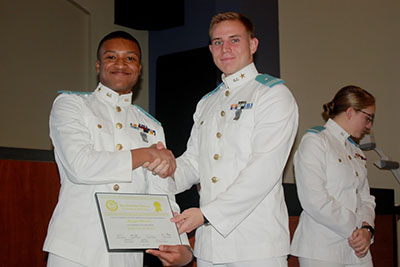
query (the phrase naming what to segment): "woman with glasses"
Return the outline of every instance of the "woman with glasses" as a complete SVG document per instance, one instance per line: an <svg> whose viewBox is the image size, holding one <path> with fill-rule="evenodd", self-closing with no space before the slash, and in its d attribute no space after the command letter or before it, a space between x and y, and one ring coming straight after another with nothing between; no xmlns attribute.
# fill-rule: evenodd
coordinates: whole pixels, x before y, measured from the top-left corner
<svg viewBox="0 0 400 267"><path fill-rule="evenodd" d="M359 140L372 126L375 110L375 98L365 90L356 86L346 86L338 91L332 101L323 106L325 114L329 118L325 125L309 129L302 139L294 158L295 175L299 199L303 209L291 246L291 254L299 257L300 267L373 267L369 248L374 234L375 202L374 197L370 195L367 177L366 158L364 154L358 146L355 140Z"/></svg>

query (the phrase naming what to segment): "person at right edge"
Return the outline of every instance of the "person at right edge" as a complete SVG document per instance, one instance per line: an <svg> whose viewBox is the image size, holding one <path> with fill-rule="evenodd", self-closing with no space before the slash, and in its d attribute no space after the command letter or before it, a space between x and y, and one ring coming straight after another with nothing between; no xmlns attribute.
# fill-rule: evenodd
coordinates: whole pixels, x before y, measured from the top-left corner
<svg viewBox="0 0 400 267"><path fill-rule="evenodd" d="M290 239L288 225L288 215L282 183L282 175L297 131L298 111L295 99L282 80L265 74L259 74L253 62L253 56L258 46L258 39L254 37L254 26L248 18L236 12L228 12L215 15L211 22L209 30L211 42L209 46L215 64L222 72L222 83L214 90L198 102L194 117L194 123L185 153L177 159L177 168L174 176L178 192L189 188L194 184L200 183L200 208L190 208L173 218L180 232L189 232L197 228L194 252L199 267L217 266L222 267L258 267L262 266L281 267L287 266L287 256L290 250Z"/></svg>
<svg viewBox="0 0 400 267"><path fill-rule="evenodd" d="M375 99L371 94L359 87L350 85L339 90L332 101L322 106L329 118L324 126L319 126L309 129L302 139L294 158L295 175L299 199L303 209L291 246L291 254L297 256L301 267L372 267L373 265L369 248L374 236L375 198L371 196L367 178L366 157L354 140L360 139L372 127L375 111Z"/></svg>

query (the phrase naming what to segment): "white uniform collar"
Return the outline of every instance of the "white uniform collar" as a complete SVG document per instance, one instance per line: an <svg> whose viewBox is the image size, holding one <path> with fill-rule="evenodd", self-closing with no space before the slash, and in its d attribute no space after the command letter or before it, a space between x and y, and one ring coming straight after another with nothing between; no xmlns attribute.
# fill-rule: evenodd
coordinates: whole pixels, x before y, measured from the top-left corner
<svg viewBox="0 0 400 267"><path fill-rule="evenodd" d="M100 83L99 83L94 93L103 99L109 102L114 104L125 105L130 105L132 100L132 91L128 94L120 95L118 93L111 89Z"/></svg>
<svg viewBox="0 0 400 267"><path fill-rule="evenodd" d="M226 77L225 74L222 74L222 80L226 87L231 89L235 87L237 87L250 80L255 78L258 74L258 72L253 62L242 69L235 73Z"/></svg>
<svg viewBox="0 0 400 267"><path fill-rule="evenodd" d="M342 127L333 120L331 119L330 119L326 122L325 126L329 131L333 133L333 135L337 138L342 142L345 143L350 136L350 134L345 131Z"/></svg>

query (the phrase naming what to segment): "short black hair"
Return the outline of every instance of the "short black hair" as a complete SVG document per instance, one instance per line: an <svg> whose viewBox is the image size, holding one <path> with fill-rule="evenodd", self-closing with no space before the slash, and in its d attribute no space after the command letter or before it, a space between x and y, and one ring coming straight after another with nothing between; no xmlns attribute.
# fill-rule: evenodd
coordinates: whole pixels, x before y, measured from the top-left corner
<svg viewBox="0 0 400 267"><path fill-rule="evenodd" d="M137 44L140 54L140 58L141 60L141 55L142 53L140 45L136 38L135 38L130 34L124 31L116 31L112 32L103 37L99 43L97 51L97 60L100 60L100 50L104 42L113 39L117 39L119 38L129 40Z"/></svg>

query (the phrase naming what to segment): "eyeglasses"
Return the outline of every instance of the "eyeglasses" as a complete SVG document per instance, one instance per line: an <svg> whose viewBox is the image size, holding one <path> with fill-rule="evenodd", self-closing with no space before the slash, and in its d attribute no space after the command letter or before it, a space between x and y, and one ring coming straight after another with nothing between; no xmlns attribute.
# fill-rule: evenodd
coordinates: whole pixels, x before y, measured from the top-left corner
<svg viewBox="0 0 400 267"><path fill-rule="evenodd" d="M374 121L374 116L376 115L368 113L362 110L357 109L356 111L362 112L362 113L366 115L367 123L373 123Z"/></svg>

